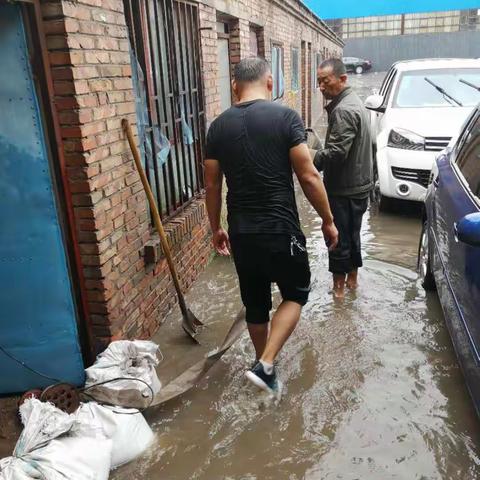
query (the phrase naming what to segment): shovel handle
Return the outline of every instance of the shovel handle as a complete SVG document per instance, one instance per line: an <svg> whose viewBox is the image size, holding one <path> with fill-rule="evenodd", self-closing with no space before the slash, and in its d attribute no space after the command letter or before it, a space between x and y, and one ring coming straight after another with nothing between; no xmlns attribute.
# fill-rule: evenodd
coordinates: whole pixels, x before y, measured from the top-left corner
<svg viewBox="0 0 480 480"><path fill-rule="evenodd" d="M170 271L179 300L180 307L183 313L186 314L187 310L184 298L179 282L178 277L171 253L168 239L164 230L154 196L141 163L140 155L136 145L130 124L128 120L124 118L122 121L122 126L127 137L137 170L140 176L150 207L155 227L159 235L161 243Z"/></svg>

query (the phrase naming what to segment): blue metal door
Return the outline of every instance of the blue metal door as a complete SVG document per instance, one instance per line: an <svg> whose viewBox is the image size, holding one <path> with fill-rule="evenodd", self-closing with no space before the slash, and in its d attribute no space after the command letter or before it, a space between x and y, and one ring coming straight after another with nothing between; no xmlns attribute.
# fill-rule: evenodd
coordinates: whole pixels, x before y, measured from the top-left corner
<svg viewBox="0 0 480 480"><path fill-rule="evenodd" d="M0 394L26 391L30 388L52 384L53 378L79 385L84 381L84 368L79 343L73 295L62 231L59 222L53 178L38 99L35 90L20 6L11 4L0 4L0 259ZM23 366L20 362L51 378L47 379Z"/></svg>

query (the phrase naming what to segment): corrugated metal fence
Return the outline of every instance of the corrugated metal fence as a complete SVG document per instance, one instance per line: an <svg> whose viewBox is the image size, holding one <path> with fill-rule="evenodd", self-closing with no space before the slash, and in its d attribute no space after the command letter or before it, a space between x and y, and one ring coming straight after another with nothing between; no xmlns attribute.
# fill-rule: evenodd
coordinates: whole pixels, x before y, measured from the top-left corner
<svg viewBox="0 0 480 480"><path fill-rule="evenodd" d="M480 31L465 31L463 32L439 33L372 37L347 39L344 51L344 56L350 56L364 58L371 60L375 71L386 71L395 61L423 58L480 58Z"/></svg>

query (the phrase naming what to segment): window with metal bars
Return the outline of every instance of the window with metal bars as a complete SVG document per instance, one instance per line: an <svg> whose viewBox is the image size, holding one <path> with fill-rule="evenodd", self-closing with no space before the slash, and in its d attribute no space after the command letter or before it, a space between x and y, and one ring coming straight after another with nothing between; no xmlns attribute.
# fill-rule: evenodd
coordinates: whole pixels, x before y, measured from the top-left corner
<svg viewBox="0 0 480 480"><path fill-rule="evenodd" d="M166 0L124 0L126 18L130 36L133 72L133 79L137 102L137 126L142 154L149 182L155 195L162 217L168 218L177 213L201 193L203 186L202 160L204 156L205 132L204 100L201 76L198 8L196 4L182 1Z"/></svg>

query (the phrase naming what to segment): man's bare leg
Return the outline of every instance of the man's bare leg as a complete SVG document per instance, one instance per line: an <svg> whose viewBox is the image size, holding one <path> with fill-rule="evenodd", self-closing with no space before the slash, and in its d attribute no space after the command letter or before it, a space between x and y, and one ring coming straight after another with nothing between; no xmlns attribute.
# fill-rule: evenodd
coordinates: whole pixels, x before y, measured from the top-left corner
<svg viewBox="0 0 480 480"><path fill-rule="evenodd" d="M271 323L270 334L264 351L260 359L267 364L273 364L279 352L295 328L299 321L302 308L299 304L291 301L283 301L273 316Z"/></svg>
<svg viewBox="0 0 480 480"><path fill-rule="evenodd" d="M247 323L247 326L249 331L250 337L254 346L256 354L256 360L259 360L263 354L267 343L268 335L268 323L261 324Z"/></svg>
<svg viewBox="0 0 480 480"><path fill-rule="evenodd" d="M335 298L344 298L345 294L345 274L333 274L333 291Z"/></svg>
<svg viewBox="0 0 480 480"><path fill-rule="evenodd" d="M346 284L349 289L356 289L358 286L358 269L354 269L356 270L351 271L347 276Z"/></svg>

